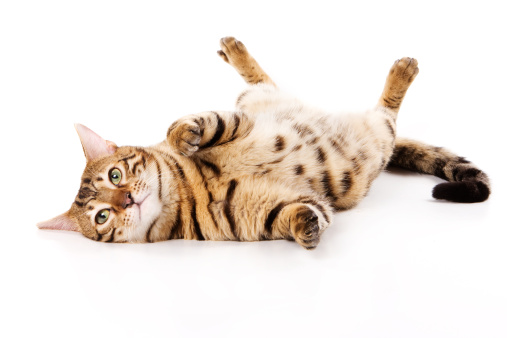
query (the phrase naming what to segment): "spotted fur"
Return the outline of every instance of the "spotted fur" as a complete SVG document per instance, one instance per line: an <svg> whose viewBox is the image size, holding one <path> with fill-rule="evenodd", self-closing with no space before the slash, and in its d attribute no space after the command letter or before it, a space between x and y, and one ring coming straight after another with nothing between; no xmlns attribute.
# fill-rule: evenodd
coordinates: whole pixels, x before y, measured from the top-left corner
<svg viewBox="0 0 507 338"><path fill-rule="evenodd" d="M82 126L77 126L87 159L80 189L69 211L53 220L40 224L41 228L75 230L94 240L108 242L151 242L175 239L252 241L280 239L294 240L306 249L316 248L323 231L330 225L333 211L353 208L367 193L372 182L388 164L434 175L449 181L436 186L433 195L437 198L460 202L479 202L488 198L489 184L487 176L468 161L443 149L396 137L396 118L405 93L419 71L416 59L404 58L396 61L389 73L377 106L362 114L337 116L309 107L281 91L248 52L245 45L233 38L223 38L219 56L235 68L250 86L237 100L237 110L233 112L210 111L182 118L170 125L164 142L150 147L118 147ZM100 225L96 217L101 210L107 210L110 217ZM115 169L121 171L121 180L115 184L110 173Z"/></svg>

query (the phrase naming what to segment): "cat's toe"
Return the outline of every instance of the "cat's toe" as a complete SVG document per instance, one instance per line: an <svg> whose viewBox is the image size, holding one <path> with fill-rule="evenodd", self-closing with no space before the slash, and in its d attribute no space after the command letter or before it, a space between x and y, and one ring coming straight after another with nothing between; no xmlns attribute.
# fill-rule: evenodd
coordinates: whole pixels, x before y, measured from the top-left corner
<svg viewBox="0 0 507 338"><path fill-rule="evenodd" d="M220 51L217 51L217 53L225 62L229 63L229 61L227 56L222 50L218 50Z"/></svg>

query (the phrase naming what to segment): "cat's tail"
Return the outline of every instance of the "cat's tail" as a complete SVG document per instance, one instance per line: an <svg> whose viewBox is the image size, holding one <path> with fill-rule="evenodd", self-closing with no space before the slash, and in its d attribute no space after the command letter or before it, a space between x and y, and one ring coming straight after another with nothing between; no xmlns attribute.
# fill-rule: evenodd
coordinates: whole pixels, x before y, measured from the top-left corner
<svg viewBox="0 0 507 338"><path fill-rule="evenodd" d="M443 199L455 202L468 203L481 202L487 200L490 194L490 185L488 176L486 174L464 158L456 155L442 148L432 146L416 141L403 138L396 138L395 143L394 152L388 166L398 167L422 173L434 175L450 182L437 184L433 190L433 197L437 199Z"/></svg>

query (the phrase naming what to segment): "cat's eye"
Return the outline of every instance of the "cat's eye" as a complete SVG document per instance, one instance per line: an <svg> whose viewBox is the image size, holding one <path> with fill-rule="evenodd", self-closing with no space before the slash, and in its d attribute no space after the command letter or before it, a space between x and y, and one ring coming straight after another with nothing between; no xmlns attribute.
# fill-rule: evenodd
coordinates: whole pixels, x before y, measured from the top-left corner
<svg viewBox="0 0 507 338"><path fill-rule="evenodd" d="M114 185L118 185L120 183L122 175L120 170L116 168L114 168L110 171L109 176L110 180Z"/></svg>
<svg viewBox="0 0 507 338"><path fill-rule="evenodd" d="M98 224L102 224L106 222L108 220L110 213L109 209L103 209L98 212L95 218L96 223Z"/></svg>

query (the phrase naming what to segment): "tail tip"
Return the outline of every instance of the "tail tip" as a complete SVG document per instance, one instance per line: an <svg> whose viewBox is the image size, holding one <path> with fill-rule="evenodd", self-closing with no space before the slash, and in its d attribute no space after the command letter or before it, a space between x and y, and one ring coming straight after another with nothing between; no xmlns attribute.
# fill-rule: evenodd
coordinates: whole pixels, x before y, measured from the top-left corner
<svg viewBox="0 0 507 338"><path fill-rule="evenodd" d="M436 185L433 190L433 198L440 199L461 203L471 203L482 202L488 199L490 193L490 189L484 182L478 181L462 181L458 182L447 182Z"/></svg>

